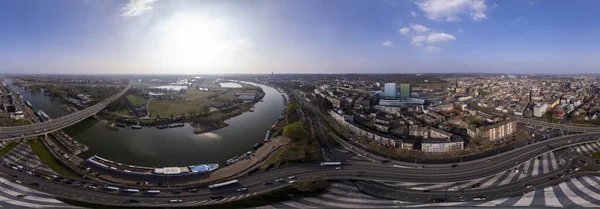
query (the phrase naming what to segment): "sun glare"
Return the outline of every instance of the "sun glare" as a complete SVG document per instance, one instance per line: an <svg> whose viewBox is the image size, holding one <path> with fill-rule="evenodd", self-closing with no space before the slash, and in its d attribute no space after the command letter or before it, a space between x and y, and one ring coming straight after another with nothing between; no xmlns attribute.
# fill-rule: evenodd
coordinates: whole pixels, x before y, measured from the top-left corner
<svg viewBox="0 0 600 209"><path fill-rule="evenodd" d="M166 21L164 27L163 33L162 47L164 63L178 69L184 70L189 73L209 73L211 70L206 68L213 66L226 59L227 43L225 36L225 25L221 22L217 20L205 18L199 15L187 14L177 14Z"/></svg>

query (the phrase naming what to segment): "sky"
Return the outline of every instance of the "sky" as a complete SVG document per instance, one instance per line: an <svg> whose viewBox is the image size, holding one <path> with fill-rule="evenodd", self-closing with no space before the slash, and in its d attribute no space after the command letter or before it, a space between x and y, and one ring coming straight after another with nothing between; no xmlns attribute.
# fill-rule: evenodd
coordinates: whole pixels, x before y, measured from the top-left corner
<svg viewBox="0 0 600 209"><path fill-rule="evenodd" d="M0 4L0 73L61 73L184 74L279 73L497 73L568 74L600 72L600 15L597 11L600 1L591 0L381 0L130 0L2 0Z"/></svg>

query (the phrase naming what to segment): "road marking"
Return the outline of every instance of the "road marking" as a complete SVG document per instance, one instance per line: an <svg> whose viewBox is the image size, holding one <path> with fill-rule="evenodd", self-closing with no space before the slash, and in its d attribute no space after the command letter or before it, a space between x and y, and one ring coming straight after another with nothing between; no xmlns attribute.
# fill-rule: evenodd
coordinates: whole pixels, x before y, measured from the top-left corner
<svg viewBox="0 0 600 209"><path fill-rule="evenodd" d="M256 195L258 193L256 192L255 192L251 195Z"/></svg>
<svg viewBox="0 0 600 209"><path fill-rule="evenodd" d="M248 194L244 197L248 197L250 195Z"/></svg>
<svg viewBox="0 0 600 209"><path fill-rule="evenodd" d="M243 197L243 195L241 195L236 199L239 199Z"/></svg>

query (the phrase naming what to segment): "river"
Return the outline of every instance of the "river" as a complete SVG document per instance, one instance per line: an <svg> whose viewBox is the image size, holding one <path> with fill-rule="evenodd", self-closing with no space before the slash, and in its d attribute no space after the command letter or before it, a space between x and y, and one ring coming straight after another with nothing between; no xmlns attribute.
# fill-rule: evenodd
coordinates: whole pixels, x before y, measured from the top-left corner
<svg viewBox="0 0 600 209"><path fill-rule="evenodd" d="M103 128L105 122L93 119L89 119L64 129L68 134L89 147L89 151L80 156L85 158L95 155L118 162L134 165L158 167L167 166L185 166L197 164L212 163L222 164L228 159L235 156L239 156L252 149L253 144L263 141L266 133L281 114L284 107L282 96L278 91L265 85L255 84L261 87L265 93L263 101L255 104L254 112L246 112L225 122L230 126L210 132L197 135L193 133L193 128L188 125L179 128L159 129L144 127L140 129L123 128L119 131L113 131ZM7 85L22 94L24 98L32 103L35 109L39 108L44 110L51 116L55 117L66 113L61 108L62 104L59 100L54 100L43 94L32 94L14 85L7 79Z"/></svg>

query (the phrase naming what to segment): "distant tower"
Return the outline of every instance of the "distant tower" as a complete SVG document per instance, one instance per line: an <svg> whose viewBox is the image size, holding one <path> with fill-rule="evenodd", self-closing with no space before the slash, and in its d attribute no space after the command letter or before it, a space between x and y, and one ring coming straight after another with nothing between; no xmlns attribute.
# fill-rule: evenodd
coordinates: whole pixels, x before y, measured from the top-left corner
<svg viewBox="0 0 600 209"><path fill-rule="evenodd" d="M271 75L275 74L274 73L273 69Z"/></svg>

